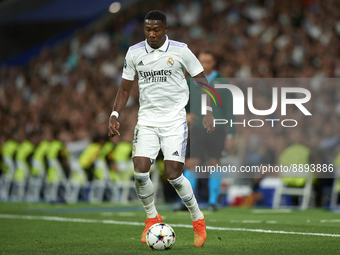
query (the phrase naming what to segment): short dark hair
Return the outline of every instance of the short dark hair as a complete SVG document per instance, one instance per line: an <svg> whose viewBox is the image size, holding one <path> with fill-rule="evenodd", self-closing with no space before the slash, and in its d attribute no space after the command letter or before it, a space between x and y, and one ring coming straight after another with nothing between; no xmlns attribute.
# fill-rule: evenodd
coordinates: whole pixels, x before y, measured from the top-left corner
<svg viewBox="0 0 340 255"><path fill-rule="evenodd" d="M161 22L165 25L167 24L166 15L161 11L157 10L153 10L149 12L148 12L145 17L144 21L148 19L151 20L158 20L163 21Z"/></svg>

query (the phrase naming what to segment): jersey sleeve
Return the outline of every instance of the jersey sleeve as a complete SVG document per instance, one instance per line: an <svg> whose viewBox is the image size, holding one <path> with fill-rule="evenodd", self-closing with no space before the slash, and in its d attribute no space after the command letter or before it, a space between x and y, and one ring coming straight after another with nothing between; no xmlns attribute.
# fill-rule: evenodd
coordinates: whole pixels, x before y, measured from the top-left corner
<svg viewBox="0 0 340 255"><path fill-rule="evenodd" d="M192 77L193 77L204 71L204 70L201 64L194 54L192 52L187 46L185 46L182 51L182 59L185 68L191 76Z"/></svg>
<svg viewBox="0 0 340 255"><path fill-rule="evenodd" d="M136 71L134 63L132 54L130 49L129 49L124 60L123 70L122 74L122 78L128 80L133 81L136 73Z"/></svg>

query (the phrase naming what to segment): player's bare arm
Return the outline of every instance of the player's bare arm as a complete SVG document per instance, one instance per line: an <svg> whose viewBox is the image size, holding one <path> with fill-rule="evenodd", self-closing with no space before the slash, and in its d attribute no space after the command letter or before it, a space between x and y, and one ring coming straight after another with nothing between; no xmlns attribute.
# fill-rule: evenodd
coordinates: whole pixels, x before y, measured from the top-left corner
<svg viewBox="0 0 340 255"><path fill-rule="evenodd" d="M115 102L113 107L113 111L116 111L119 115L125 106L129 97L131 89L133 82L129 80L123 79L122 80L121 85L118 91ZM109 137L113 137L116 135L120 135L119 131L120 125L115 115L111 115L109 119L108 134Z"/></svg>
<svg viewBox="0 0 340 255"><path fill-rule="evenodd" d="M204 117L203 119L203 123L202 123L204 127L207 131L207 133L210 133L214 131L215 130L214 123L214 119L212 111L207 111L207 113ZM193 77L196 82L199 86L201 86L200 83L203 79L203 83L208 84L209 84L203 72L200 73L194 77ZM207 98L207 105L211 107L212 105L212 101L210 97L208 95ZM202 91L203 94L207 93L204 91Z"/></svg>

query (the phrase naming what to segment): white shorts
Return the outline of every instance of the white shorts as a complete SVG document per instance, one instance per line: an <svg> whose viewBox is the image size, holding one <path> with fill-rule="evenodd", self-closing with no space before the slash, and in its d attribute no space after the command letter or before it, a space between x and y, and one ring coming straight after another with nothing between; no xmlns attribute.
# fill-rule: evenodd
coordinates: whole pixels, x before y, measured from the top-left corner
<svg viewBox="0 0 340 255"><path fill-rule="evenodd" d="M137 124L134 131L133 146L132 153L132 157L145 157L149 158L153 162L156 158L161 148L164 156L164 160L178 161L184 163L186 151L188 132L187 122L185 121L184 123L166 127L153 127L141 125Z"/></svg>

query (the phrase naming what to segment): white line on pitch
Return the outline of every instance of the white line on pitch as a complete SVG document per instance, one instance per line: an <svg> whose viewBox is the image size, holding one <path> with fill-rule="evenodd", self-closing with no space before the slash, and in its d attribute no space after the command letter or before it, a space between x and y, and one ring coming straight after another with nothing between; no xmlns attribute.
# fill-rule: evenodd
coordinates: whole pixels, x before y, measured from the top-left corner
<svg viewBox="0 0 340 255"><path fill-rule="evenodd" d="M37 220L55 221L68 222L92 223L116 224L121 225L144 225L144 223L140 222L128 222L124 221L104 220L87 219L75 218L56 217L52 216L40 216L20 215L14 215L0 214L0 218L15 219Z"/></svg>
<svg viewBox="0 0 340 255"><path fill-rule="evenodd" d="M327 219L319 221L322 223L327 223L328 222L332 223L336 222L340 222L340 219L334 219L326 220Z"/></svg>
<svg viewBox="0 0 340 255"><path fill-rule="evenodd" d="M236 220L232 220L229 222L234 223L262 223L275 224L278 222L276 221L271 221L255 220L244 220L240 221Z"/></svg>
<svg viewBox="0 0 340 255"><path fill-rule="evenodd" d="M292 211L292 209L256 209L252 210L252 213L259 214L274 213L291 213Z"/></svg>
<svg viewBox="0 0 340 255"><path fill-rule="evenodd" d="M262 223L265 221L259 220L245 220L241 221L241 223Z"/></svg>
<svg viewBox="0 0 340 255"><path fill-rule="evenodd" d="M16 215L0 214L0 218L9 219L15 219L38 220L54 221L63 222L67 222L90 223L101 223L106 224L129 225L133 225L142 226L145 225L141 222L128 222L124 221L104 220L87 219L75 218L70 218L50 216L42 216L20 215ZM303 232L295 232L279 231L259 229L234 228L217 227L207 226L206 228L211 230L234 231L253 232L262 233L281 234L304 235L315 236L340 237L340 234L313 233ZM169 224L173 227L192 228L192 225L182 224Z"/></svg>

